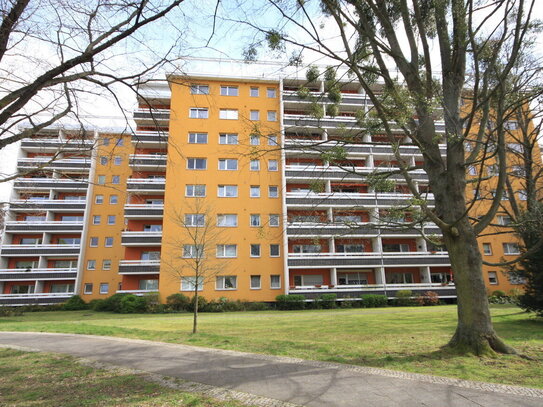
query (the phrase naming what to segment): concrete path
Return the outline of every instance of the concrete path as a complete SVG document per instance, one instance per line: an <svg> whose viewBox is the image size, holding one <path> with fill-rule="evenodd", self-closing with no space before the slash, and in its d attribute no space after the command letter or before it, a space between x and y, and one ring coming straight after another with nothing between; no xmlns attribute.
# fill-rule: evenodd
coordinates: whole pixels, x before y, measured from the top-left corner
<svg viewBox="0 0 543 407"><path fill-rule="evenodd" d="M408 407L413 406L458 407L481 406L495 407L500 406L543 406L543 390L466 381L356 366L322 362L306 361L299 359L261 355L139 340L68 334L0 332L0 345L20 347L43 351L63 353L121 367L128 368L181 379L195 383L203 384L205 389L221 388L226 389L236 398L261 406L289 406L296 405L321 407L361 407L365 406ZM239 396L247 393L258 397L250 398ZM206 391L212 395L214 391Z"/></svg>

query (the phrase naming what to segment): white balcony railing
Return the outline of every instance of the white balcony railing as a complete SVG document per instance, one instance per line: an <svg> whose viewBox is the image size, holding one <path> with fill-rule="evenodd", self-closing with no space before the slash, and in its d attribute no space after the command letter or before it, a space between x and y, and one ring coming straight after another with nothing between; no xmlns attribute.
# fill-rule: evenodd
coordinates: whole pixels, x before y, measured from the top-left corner
<svg viewBox="0 0 543 407"><path fill-rule="evenodd" d="M129 178L126 183L139 184L165 184L165 178L157 178L159 179L153 178Z"/></svg>
<svg viewBox="0 0 543 407"><path fill-rule="evenodd" d="M385 289L389 290L408 289L423 289L442 290L456 288L453 282L444 284L442 283L417 283L395 284L378 284L356 285L332 285L290 286L290 292L295 291L320 291L324 290L331 291L361 291L359 290L368 291L381 291Z"/></svg>
<svg viewBox="0 0 543 407"><path fill-rule="evenodd" d="M288 253L288 258L343 258L350 257L348 258L380 257L387 258L410 257L423 257L427 256L448 257L448 252L442 251L438 252L430 251L416 251L418 252L411 251L409 252L347 252L349 253L341 252L332 252L310 253Z"/></svg>
<svg viewBox="0 0 543 407"><path fill-rule="evenodd" d="M164 204L125 204L124 209L152 209L163 210L164 208Z"/></svg>
<svg viewBox="0 0 543 407"><path fill-rule="evenodd" d="M286 198L302 198L326 200L327 199L377 199L409 200L413 198L413 194L395 193L384 193L380 192L374 193L356 193L334 192L315 193L315 192L310 191L308 192L286 192ZM429 193L424 195L427 200L433 200L434 198L433 194Z"/></svg>
<svg viewBox="0 0 543 407"><path fill-rule="evenodd" d="M53 226L58 225L83 225L83 221L46 221L37 220L33 221L10 221L6 222L6 226L9 226L14 225L12 226L21 225L38 225L45 226L49 225Z"/></svg>
<svg viewBox="0 0 543 407"><path fill-rule="evenodd" d="M160 266L160 260L120 260L119 262L119 266Z"/></svg>
<svg viewBox="0 0 543 407"><path fill-rule="evenodd" d="M76 294L73 292L64 292L62 293L22 293L4 294L0 294L0 299L9 298L9 299L20 298L53 298L64 297L68 298Z"/></svg>
<svg viewBox="0 0 543 407"><path fill-rule="evenodd" d="M81 244L8 244L0 246L3 249L41 249L69 249L80 248Z"/></svg>
<svg viewBox="0 0 543 407"><path fill-rule="evenodd" d="M0 273L7 273L16 275L20 274L22 275L30 273L28 272L37 273L73 273L77 272L77 268L36 268L28 267L30 268L6 269L0 269Z"/></svg>

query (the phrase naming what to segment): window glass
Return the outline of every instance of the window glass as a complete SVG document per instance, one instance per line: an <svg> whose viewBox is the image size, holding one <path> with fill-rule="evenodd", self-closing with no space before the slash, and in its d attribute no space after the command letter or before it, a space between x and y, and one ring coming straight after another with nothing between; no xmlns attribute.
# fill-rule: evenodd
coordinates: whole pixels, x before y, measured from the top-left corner
<svg viewBox="0 0 543 407"><path fill-rule="evenodd" d="M223 290L236 289L237 287L237 277L235 276L217 276L216 279L216 289L219 290Z"/></svg>
<svg viewBox="0 0 543 407"><path fill-rule="evenodd" d="M260 257L260 244L251 244L250 247L250 256L253 257Z"/></svg>
<svg viewBox="0 0 543 407"><path fill-rule="evenodd" d="M492 250L491 243L483 243L483 254L486 255L492 255Z"/></svg>
<svg viewBox="0 0 543 407"><path fill-rule="evenodd" d="M251 110L250 113L250 120L253 121L258 121L260 119L259 115L259 111L257 110Z"/></svg>
<svg viewBox="0 0 543 407"><path fill-rule="evenodd" d="M236 159L219 159L219 170L237 170L238 168L238 160Z"/></svg>
<svg viewBox="0 0 543 407"><path fill-rule="evenodd" d="M222 85L220 88L220 95L223 96L238 96L238 87L236 86L232 86Z"/></svg>
<svg viewBox="0 0 543 407"><path fill-rule="evenodd" d="M114 225L116 222L116 216L114 215L108 215L108 225Z"/></svg>
<svg viewBox="0 0 543 407"><path fill-rule="evenodd" d="M272 198L277 198L279 194L278 193L278 187L276 186L269 186L269 197Z"/></svg>
<svg viewBox="0 0 543 407"><path fill-rule="evenodd" d="M112 247L113 245L113 237L106 237L105 240L105 247Z"/></svg>
<svg viewBox="0 0 543 407"><path fill-rule="evenodd" d="M189 197L205 197L206 195L206 185L200 184L187 184L186 187L186 196Z"/></svg>
<svg viewBox="0 0 543 407"><path fill-rule="evenodd" d="M259 88L257 87L251 87L250 90L250 96L253 97L259 97Z"/></svg>
<svg viewBox="0 0 543 407"><path fill-rule="evenodd" d="M217 257L221 257L222 258L227 257L231 257L232 258L237 256L237 245L233 244L224 244L222 245L217 245Z"/></svg>
<svg viewBox="0 0 543 407"><path fill-rule="evenodd" d="M258 160L251 160L250 163L250 170L253 171L259 171L260 169L260 161Z"/></svg>
<svg viewBox="0 0 543 407"><path fill-rule="evenodd" d="M120 184L120 176L118 175L113 175L112 178L112 184Z"/></svg>
<svg viewBox="0 0 543 407"><path fill-rule="evenodd" d="M84 286L84 294L92 294L93 288L93 284L91 283L85 283Z"/></svg>
<svg viewBox="0 0 543 407"><path fill-rule="evenodd" d="M260 145L260 136L258 135L253 135L255 134L251 135L250 136L250 144L253 145Z"/></svg>
<svg viewBox="0 0 543 407"><path fill-rule="evenodd" d="M183 257L186 258L202 258L204 255L204 246L202 245L187 244L183 245Z"/></svg>
<svg viewBox="0 0 543 407"><path fill-rule="evenodd" d="M109 290L109 284L107 283L101 283L100 286L100 294L108 294Z"/></svg>
<svg viewBox="0 0 543 407"><path fill-rule="evenodd" d="M189 133L188 138L189 145L190 144L207 144L207 140L208 134L206 133Z"/></svg>
<svg viewBox="0 0 543 407"><path fill-rule="evenodd" d="M238 110L236 109L220 109L219 116L220 119L231 120L237 120L238 118Z"/></svg>
<svg viewBox="0 0 543 407"><path fill-rule="evenodd" d="M96 195L95 198L95 203L98 204L102 204L103 202L104 196L102 195Z"/></svg>
<svg viewBox="0 0 543 407"><path fill-rule="evenodd" d="M489 271L488 274L489 284L495 285L498 284L498 280L497 273L494 271Z"/></svg>
<svg viewBox="0 0 543 407"><path fill-rule="evenodd" d="M256 198L260 197L260 186L250 186L250 197L252 197Z"/></svg>
<svg viewBox="0 0 543 407"><path fill-rule="evenodd" d="M99 238L97 237L91 237L90 240L90 247L97 247L99 243Z"/></svg>
<svg viewBox="0 0 543 407"><path fill-rule="evenodd" d="M270 121L276 121L277 119L277 112L275 111L268 111L267 114L267 120Z"/></svg>
<svg viewBox="0 0 543 407"><path fill-rule="evenodd" d="M237 227L238 223L237 215L235 214L219 214L217 217L217 226L220 227Z"/></svg>
<svg viewBox="0 0 543 407"><path fill-rule="evenodd" d="M237 197L238 195L238 187L235 185L219 185L218 188L218 196L221 197Z"/></svg>
<svg viewBox="0 0 543 407"><path fill-rule="evenodd" d="M192 227L201 227L205 226L205 215L203 214L186 214L185 217L185 225L183 226Z"/></svg>
<svg viewBox="0 0 543 407"><path fill-rule="evenodd" d="M261 287L261 276L259 275L251 275L250 278L250 288L253 289L260 289Z"/></svg>
<svg viewBox="0 0 543 407"><path fill-rule="evenodd" d="M147 279L143 280L139 280L139 289L141 290L154 291L158 291L158 279Z"/></svg>
<svg viewBox="0 0 543 407"><path fill-rule="evenodd" d="M271 171L278 171L278 161L276 160L269 160L268 163L268 170Z"/></svg>
<svg viewBox="0 0 543 407"><path fill-rule="evenodd" d="M274 88L267 88L267 97L270 98L275 98L276 96L276 89Z"/></svg>
<svg viewBox="0 0 543 407"><path fill-rule="evenodd" d="M117 204L118 202L118 195L110 195L109 202L111 204Z"/></svg>
<svg viewBox="0 0 543 407"><path fill-rule="evenodd" d="M251 214L250 217L250 226L253 227L257 227L261 226L261 219L259 214Z"/></svg>
<svg viewBox="0 0 543 407"><path fill-rule="evenodd" d="M219 144L228 144L233 145L238 144L238 136L237 134L227 133L221 133L219 136Z"/></svg>
<svg viewBox="0 0 543 407"><path fill-rule="evenodd" d="M188 158L187 163L187 169L194 170L205 170L207 167L207 160L204 158Z"/></svg>
<svg viewBox="0 0 543 407"><path fill-rule="evenodd" d="M273 257L279 257L280 255L280 248L279 244L270 244L270 256Z"/></svg>
<svg viewBox="0 0 543 407"><path fill-rule="evenodd" d="M100 185L104 185L105 183L106 178L105 175L99 175L98 178L98 184Z"/></svg>
<svg viewBox="0 0 543 407"><path fill-rule="evenodd" d="M269 217L269 226L272 227L279 227L280 225L279 215L277 214L270 214Z"/></svg>
<svg viewBox="0 0 543 407"><path fill-rule="evenodd" d="M99 215L94 215L93 218L93 224L95 225L99 225L101 222L101 216Z"/></svg>
<svg viewBox="0 0 543 407"><path fill-rule="evenodd" d="M202 119L207 119L208 117L208 109L206 108L190 108L189 113L189 118Z"/></svg>
<svg viewBox="0 0 543 407"><path fill-rule="evenodd" d="M270 288L273 289L280 289L281 287L281 282L280 275L271 275L270 278Z"/></svg>
<svg viewBox="0 0 543 407"><path fill-rule="evenodd" d="M191 84L190 87L191 94L196 95L208 95L209 93L209 86L207 85L195 84Z"/></svg>
<svg viewBox="0 0 543 407"><path fill-rule="evenodd" d="M277 136L270 135L269 137L268 135L268 145L272 146L276 146L278 145L277 140Z"/></svg>
<svg viewBox="0 0 543 407"><path fill-rule="evenodd" d="M111 260L109 259L104 259L102 263L102 269L105 270L110 270L111 268Z"/></svg>
<svg viewBox="0 0 543 407"><path fill-rule="evenodd" d="M118 166L121 165L122 161L122 157L118 156L115 156L114 159L114 165Z"/></svg>
<svg viewBox="0 0 543 407"><path fill-rule="evenodd" d="M196 277L182 277L181 280L181 290L184 291L194 291L196 284ZM203 282L201 278L199 278L197 291L202 291L203 289Z"/></svg>
<svg viewBox="0 0 543 407"><path fill-rule="evenodd" d="M90 270L95 270L96 266L96 260L88 260L87 265L87 269Z"/></svg>

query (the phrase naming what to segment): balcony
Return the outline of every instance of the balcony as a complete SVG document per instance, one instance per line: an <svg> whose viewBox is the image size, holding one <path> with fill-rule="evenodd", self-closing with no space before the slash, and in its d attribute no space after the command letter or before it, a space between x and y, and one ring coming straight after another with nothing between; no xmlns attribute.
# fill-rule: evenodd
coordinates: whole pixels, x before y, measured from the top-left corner
<svg viewBox="0 0 543 407"><path fill-rule="evenodd" d="M71 268L33 268L28 270L24 269L0 269L0 281L12 281L35 280L75 280L77 277L77 269Z"/></svg>
<svg viewBox="0 0 543 407"><path fill-rule="evenodd" d="M351 168L347 165L343 168L335 166L319 166L285 165L285 176L287 180L313 182L316 180L326 180L346 182L361 182L366 176L375 172L383 172L399 171L399 168L365 167L357 167ZM428 182L428 177L424 170L414 170L409 172L412 179L418 181ZM399 181L405 180L401 174L396 174L388 177L387 179Z"/></svg>
<svg viewBox="0 0 543 407"><path fill-rule="evenodd" d="M48 190L52 189L60 191L77 191L79 192L88 188L88 180L79 179L51 178L20 178L15 180L14 184L14 188L18 190L31 190L29 191L38 190Z"/></svg>
<svg viewBox="0 0 543 407"><path fill-rule="evenodd" d="M10 202L10 210L15 211L44 211L49 210L57 212L81 212L85 210L86 206L86 200L15 200Z"/></svg>
<svg viewBox="0 0 543 407"><path fill-rule="evenodd" d="M367 267L389 267L408 266L412 267L421 266L450 266L450 261L447 252L378 252L346 253L326 252L324 253L288 253L288 266L292 268L321 267L340 267L344 266Z"/></svg>
<svg viewBox="0 0 543 407"><path fill-rule="evenodd" d="M71 296L75 295L75 292L68 292L64 293L43 293L21 294L0 294L0 305L11 306L34 305L45 305L56 304L64 302L68 300Z"/></svg>
<svg viewBox="0 0 543 407"><path fill-rule="evenodd" d="M80 253L80 244L38 244L34 245L3 245L1 249L1 256L21 256L25 257L30 256L78 256Z"/></svg>
<svg viewBox="0 0 543 407"><path fill-rule="evenodd" d="M356 106L362 108L367 105L368 106L373 105L367 96L362 94L346 93L342 95L340 105L347 106L347 105ZM306 99L300 97L297 91L283 91L283 101L285 105L294 103L300 103L307 104L312 103ZM331 103L326 93L314 92L310 92L310 95L320 101L326 103Z"/></svg>
<svg viewBox="0 0 543 407"><path fill-rule="evenodd" d="M146 294L153 293L158 293L158 289L156 290L117 290L116 293L128 294L132 294L138 296L142 296Z"/></svg>
<svg viewBox="0 0 543 407"><path fill-rule="evenodd" d="M160 260L120 260L119 265L119 274L124 275L130 275L153 274L159 274L160 270Z"/></svg>
<svg viewBox="0 0 543 407"><path fill-rule="evenodd" d="M454 284L447 284L424 283L420 284L383 284L361 285L341 285L331 286L323 285L319 287L313 286L294 286L289 289L289 294L302 294L308 299L314 299L325 293L336 293L338 300L359 299L362 294L372 294L385 295L390 299L396 297L396 293L400 290L411 290L414 296L430 291L437 292L440 298L456 298L456 289Z"/></svg>
<svg viewBox="0 0 543 407"><path fill-rule="evenodd" d="M11 221L6 223L5 231L10 233L23 232L50 232L54 233L65 232L82 232L83 228L83 221L43 221L39 222L25 221Z"/></svg>
<svg viewBox="0 0 543 407"><path fill-rule="evenodd" d="M144 147L162 147L168 144L168 132L152 131L136 131L136 134L132 136L132 143L137 146Z"/></svg>
<svg viewBox="0 0 543 407"><path fill-rule="evenodd" d="M161 170L165 170L167 162L167 155L155 155L135 154L131 154L129 163L131 167L135 170L142 171Z"/></svg>
<svg viewBox="0 0 543 407"><path fill-rule="evenodd" d="M123 231L122 234L122 245L127 246L160 246L162 238L162 232L132 231Z"/></svg>
<svg viewBox="0 0 543 407"><path fill-rule="evenodd" d="M414 195L409 194L391 193L317 193L311 192L307 193L291 192L286 192L286 203L289 208L326 208L330 207L337 208L350 208L354 207L365 208L380 208L410 205ZM434 205L434 199L433 194L426 194L426 204L430 207Z"/></svg>
<svg viewBox="0 0 543 407"><path fill-rule="evenodd" d="M165 178L156 179L138 178L129 178L127 181L127 191L132 193L141 194L157 194L164 193L165 189Z"/></svg>
<svg viewBox="0 0 543 407"><path fill-rule="evenodd" d="M132 219L162 219L164 212L164 204L126 204L124 207L124 214L125 218Z"/></svg>
<svg viewBox="0 0 543 407"><path fill-rule="evenodd" d="M78 172L88 172L91 166L91 159L77 158L64 159L60 158L56 159L52 159L48 157L37 157L35 158L20 158L18 161L18 167L20 171L29 170L35 170L39 168L54 169L59 171L66 170Z"/></svg>
<svg viewBox="0 0 543 407"><path fill-rule="evenodd" d="M95 144L95 140L91 139L84 140L80 139L74 139L62 140L58 138L28 138L21 141L21 148L26 151L31 152L55 152L62 151L71 152L85 150L91 151Z"/></svg>
<svg viewBox="0 0 543 407"><path fill-rule="evenodd" d="M393 227L385 225L380 225L370 222L364 222L349 224L340 222L336 223L315 223L293 222L288 224L287 231L288 238L305 238L317 236L322 238L341 237L358 238L375 237L379 236L384 237L420 237L420 232L414 228L409 228ZM442 235L441 230L436 226L432 224L424 225L424 233L427 235Z"/></svg>
<svg viewBox="0 0 543 407"><path fill-rule="evenodd" d="M168 125L170 117L170 109L155 109L143 108L139 108L134 110L133 114L133 118L138 124L145 125L159 125L164 126Z"/></svg>

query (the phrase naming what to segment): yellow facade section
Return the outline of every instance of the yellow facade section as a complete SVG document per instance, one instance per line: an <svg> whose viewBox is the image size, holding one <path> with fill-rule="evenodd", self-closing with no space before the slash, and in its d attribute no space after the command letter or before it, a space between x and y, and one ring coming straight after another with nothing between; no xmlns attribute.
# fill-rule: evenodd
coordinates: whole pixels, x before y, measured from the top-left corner
<svg viewBox="0 0 543 407"><path fill-rule="evenodd" d="M182 291L181 279L195 275L190 259L184 259L184 246L195 243L190 235L199 231L183 225L185 214L205 213L205 228L209 228L204 261L209 268L201 294L207 299L225 298L256 301L271 301L284 290L283 272L282 221L276 226L270 216L282 219L280 147L280 110L279 83L263 81L241 82L192 78L188 79L170 78L172 90L162 247L159 291L163 302L171 294L182 292L191 297L191 291ZM205 185L205 197L191 197L186 185ZM236 215L236 226L224 227L218 226L218 222L225 219L222 215ZM251 256L251 245L260 245L260 256ZM226 259L223 245L235 245L235 254L231 249ZM251 223L251 215L260 215L260 226ZM260 197L251 197L251 186L254 194L260 189ZM199 132L206 136L188 136ZM236 195L223 198L219 195ZM278 249L279 254L269 252ZM231 224L232 216L226 221Z"/></svg>
<svg viewBox="0 0 543 407"><path fill-rule="evenodd" d="M86 302L95 299L103 299L115 294L120 287L122 277L118 272L119 261L124 258L124 248L121 244L121 234L124 228L124 205L127 199L127 179L132 173L129 164L129 157L133 152L133 148L130 135L109 134L102 134L99 139L96 160L90 203L87 209L89 212L86 238L81 242L85 246L83 268L80 291L82 297ZM106 241L110 237L113 241L111 247L106 247ZM97 238L97 247L91 247L92 238ZM93 290L89 289L91 284ZM107 283L107 293L105 288Z"/></svg>

